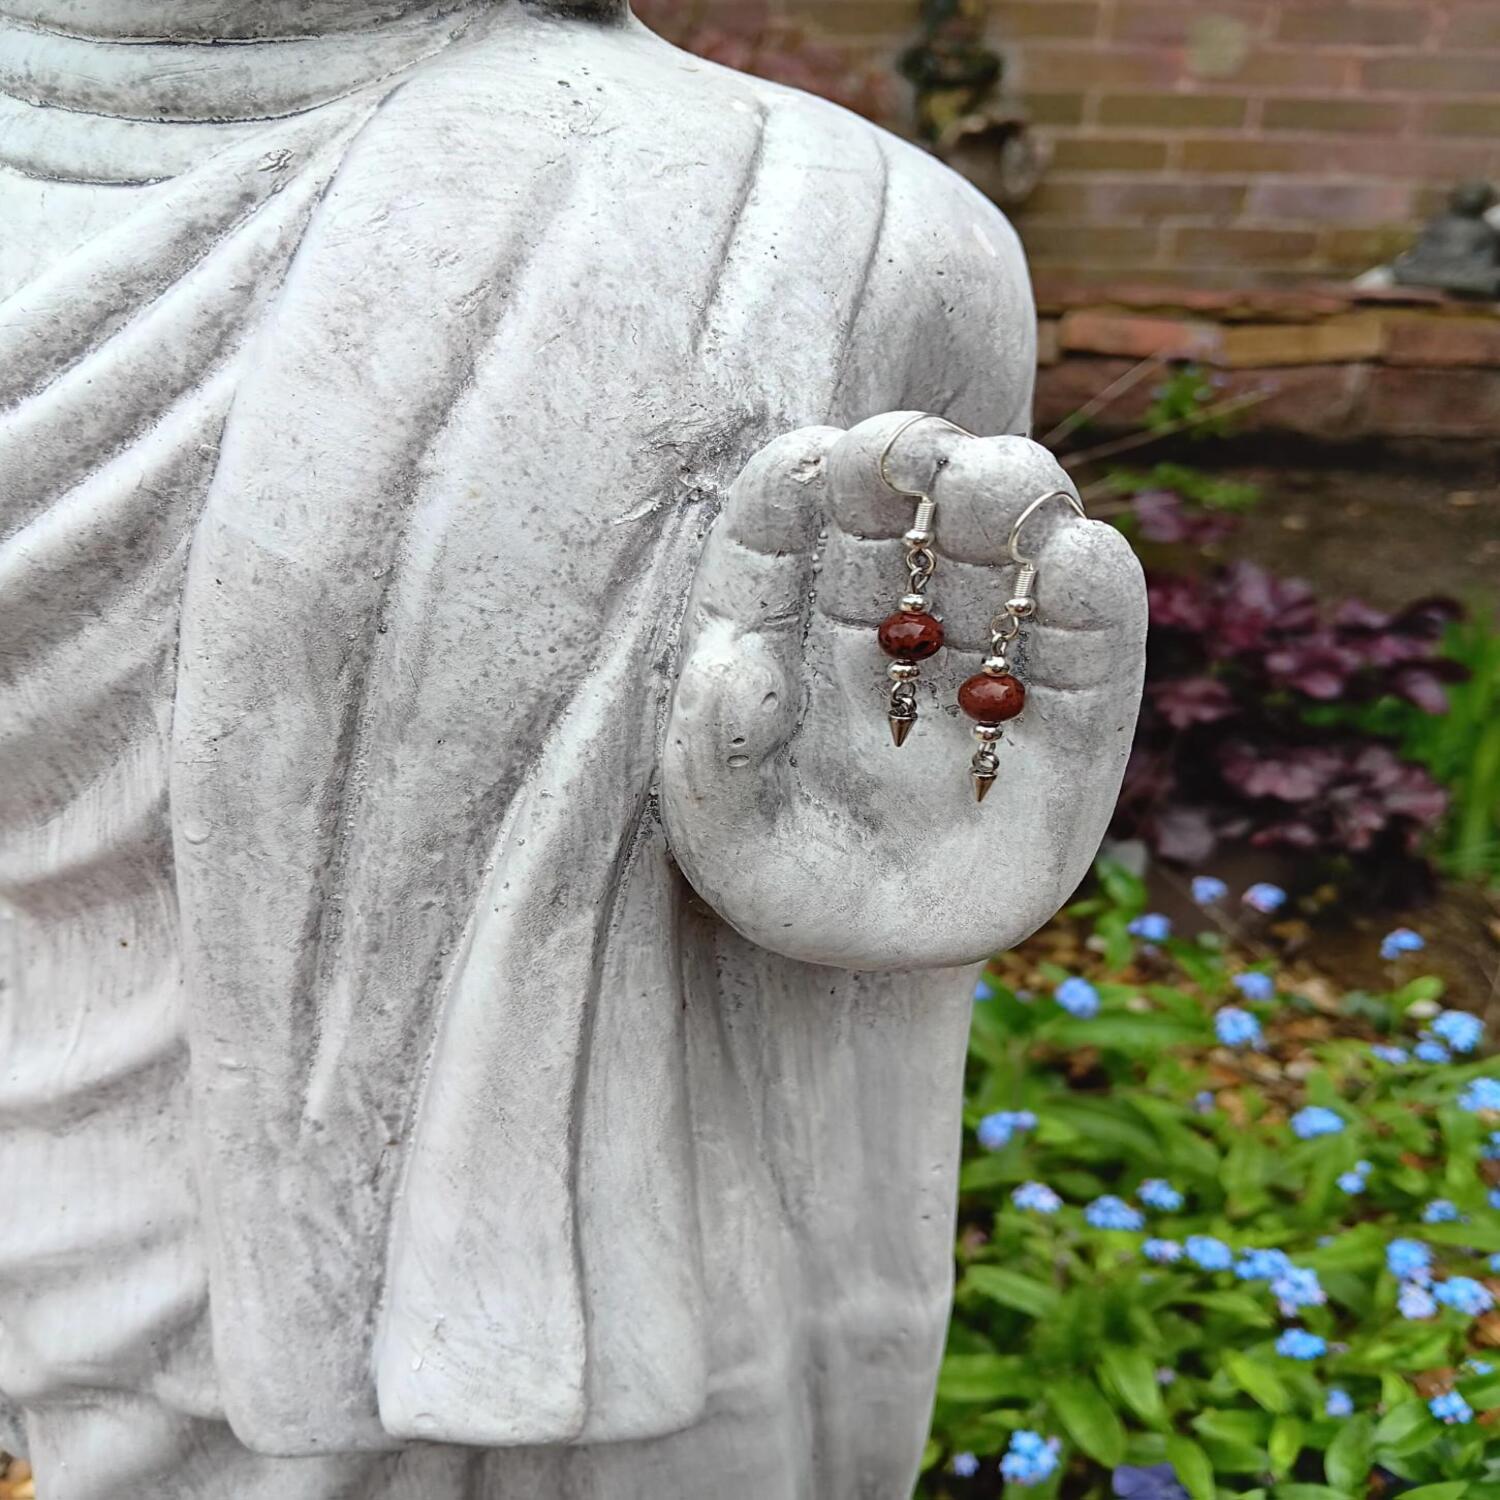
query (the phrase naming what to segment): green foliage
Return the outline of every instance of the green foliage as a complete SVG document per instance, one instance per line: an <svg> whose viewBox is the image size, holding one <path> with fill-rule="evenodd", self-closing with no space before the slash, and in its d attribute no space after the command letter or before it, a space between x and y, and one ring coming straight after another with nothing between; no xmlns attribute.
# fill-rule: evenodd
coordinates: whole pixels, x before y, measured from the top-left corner
<svg viewBox="0 0 1500 1500"><path fill-rule="evenodd" d="M1360 1500L1378 1466L1415 1500L1500 1500L1500 1428L1474 1421L1446 1426L1428 1410L1431 1395L1456 1390L1479 1415L1500 1408L1500 1354L1489 1373L1480 1318L1444 1305L1419 1318L1404 1316L1386 1248L1397 1237L1428 1245L1436 1287L1448 1276L1490 1277L1486 1255L1500 1250L1500 1214L1489 1208L1481 1147L1493 1123L1457 1104L1467 1082L1498 1070L1481 1055L1436 1064L1379 1062L1371 1042L1410 1044L1436 1012L1442 985L1429 977L1319 1005L1279 987L1275 998L1252 1004L1233 982L1253 965L1216 933L1145 946L1128 930L1146 901L1140 881L1106 863L1094 894L1067 914L1083 926L1099 1013L1088 1019L1068 1014L1048 992L1027 996L989 979L990 996L976 1002L971 1036L955 1307L920 1494L929 1497L1047 1496L1104 1500L1115 1466L1170 1464L1192 1500ZM1058 1470L1034 1487L1004 1486L998 1463L1020 1429L1060 1440ZM1282 1285L1239 1275L1239 1258L1248 1250L1283 1250L1293 1266L1315 1273L1319 1302L1284 1308ZM1232 1248L1237 1268L1205 1270L1190 1257L1156 1264L1141 1252L1148 1237L1184 1242L1205 1235ZM1231 1049L1216 1042L1214 1012L1227 1004L1256 1014L1266 1045ZM1106 1193L1140 1207L1142 1231L1092 1227L1085 1206ZM1290 1121L1308 1105L1334 1111L1344 1128L1304 1140ZM1290 1327L1321 1336L1327 1352L1308 1361L1277 1351L1278 1337ZM1049 1185L1064 1201L1054 1213L1021 1210L1011 1195L1026 1183ZM986 1150L975 1132L1000 1110L1035 1115ZM1143 1181L1164 1178L1185 1198L1179 1211L1148 1208ZM1328 1415L1329 1390L1348 1392L1354 1415ZM951 1464L956 1454L977 1456L979 1473L957 1478ZM1432 1223L1434 1199L1450 1200L1459 1219ZM1070 977L1060 966L1039 965L1049 988ZM1368 1163L1361 1189L1348 1190L1355 1165Z"/></svg>
<svg viewBox="0 0 1500 1500"><path fill-rule="evenodd" d="M1153 402L1144 414L1143 425L1147 431L1161 432L1190 423L1189 432L1194 439L1228 436L1234 429L1233 414L1205 415L1220 397L1212 378L1195 364L1172 364L1161 384L1153 393Z"/></svg>
<svg viewBox="0 0 1500 1500"><path fill-rule="evenodd" d="M1433 852L1437 862L1448 874L1500 882L1500 634L1484 610L1475 610L1471 617L1447 627L1442 648L1443 657L1465 669L1468 679L1448 684L1449 712L1433 715L1400 698L1388 697L1371 704L1343 704L1319 707L1305 715L1311 723L1346 726L1395 742L1403 760L1423 766L1449 793L1452 804L1435 837Z"/></svg>
<svg viewBox="0 0 1500 1500"><path fill-rule="evenodd" d="M1120 468L1111 470L1106 481L1107 487L1115 494L1131 496L1147 492L1168 491L1178 494L1185 502L1213 511L1242 512L1254 507L1261 497L1260 487L1252 483L1221 478L1196 467L1173 462L1163 462L1143 471Z"/></svg>

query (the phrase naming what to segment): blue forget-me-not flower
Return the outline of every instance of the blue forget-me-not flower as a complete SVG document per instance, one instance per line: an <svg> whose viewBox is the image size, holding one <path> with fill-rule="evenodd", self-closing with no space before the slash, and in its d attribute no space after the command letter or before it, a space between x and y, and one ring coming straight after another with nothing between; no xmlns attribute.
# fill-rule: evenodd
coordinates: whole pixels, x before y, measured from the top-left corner
<svg viewBox="0 0 1500 1500"><path fill-rule="evenodd" d="M1017 1209L1048 1215L1058 1212L1063 1205L1060 1197L1051 1187L1038 1182L1026 1182L1013 1189L1012 1202Z"/></svg>
<svg viewBox="0 0 1500 1500"><path fill-rule="evenodd" d="M1097 1015L1100 1005L1098 992L1090 982L1080 976L1072 976L1062 982L1053 993L1057 1003L1072 1015L1081 1019L1089 1019Z"/></svg>
<svg viewBox="0 0 1500 1500"><path fill-rule="evenodd" d="M1088 1204L1085 1210L1086 1221L1095 1229L1135 1231L1144 1227L1144 1219L1140 1212L1115 1195L1102 1195Z"/></svg>
<svg viewBox="0 0 1500 1500"><path fill-rule="evenodd" d="M1341 1116L1329 1108L1314 1105L1305 1107L1292 1116L1290 1123L1294 1133L1301 1139L1306 1140L1341 1133L1346 1125Z"/></svg>

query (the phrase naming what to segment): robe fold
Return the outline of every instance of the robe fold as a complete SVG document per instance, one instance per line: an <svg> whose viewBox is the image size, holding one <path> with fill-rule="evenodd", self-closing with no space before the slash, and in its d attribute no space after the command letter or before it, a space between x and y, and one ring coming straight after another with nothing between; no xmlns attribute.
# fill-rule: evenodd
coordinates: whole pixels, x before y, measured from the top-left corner
<svg viewBox="0 0 1500 1500"><path fill-rule="evenodd" d="M837 1248L885 1196L925 1203L907 1258L868 1275L909 1288L912 1326L864 1357L901 1366L897 1393L929 1387L946 1304L956 1117L930 1096L958 1090L962 1013L924 1017L930 986L812 969L750 949L685 891L654 812L653 781L682 605L716 503L749 453L780 431L900 408L938 409L979 430L1021 430L1029 397L1029 303L1015 242L993 209L918 153L827 105L684 58L634 26L607 33L505 7L405 74L239 139L0 306L0 882L22 937L0 1086L0 1161L57 1185L0 1259L0 1389L26 1406L72 1384L152 1393L178 1411L228 1420L242 1444L269 1454L345 1453L425 1441L521 1448L652 1440L739 1415L774 1421L786 1454L723 1495L887 1495L850 1430L809 1433L810 1386L853 1326L878 1328L852 1248L847 1287L817 1295L799 1232ZM105 1298L103 1262L128 1308L111 1351L58 1337L79 1299ZM882 1164L862 1160L860 1110L936 1116ZM802 1072L799 1110L779 1116L773 1080ZM882 1026L905 1065L876 1080ZM705 1161L744 1188L705 1197Z"/></svg>

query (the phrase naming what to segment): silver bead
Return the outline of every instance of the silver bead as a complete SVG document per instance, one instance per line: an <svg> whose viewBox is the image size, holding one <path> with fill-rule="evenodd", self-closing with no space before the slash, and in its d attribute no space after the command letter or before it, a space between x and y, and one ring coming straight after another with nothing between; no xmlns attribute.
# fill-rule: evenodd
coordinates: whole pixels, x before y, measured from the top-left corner
<svg viewBox="0 0 1500 1500"><path fill-rule="evenodd" d="M928 548L934 540L934 533L929 530L918 529L914 528L904 533L903 540L910 548Z"/></svg>
<svg viewBox="0 0 1500 1500"><path fill-rule="evenodd" d="M901 597L900 604L900 610L907 612L926 612L928 608L928 601L925 595L918 593L909 593Z"/></svg>
<svg viewBox="0 0 1500 1500"><path fill-rule="evenodd" d="M1003 731L1001 726L997 725L978 724L973 727L973 733L977 739L986 744L992 744L998 742L1002 737Z"/></svg>
<svg viewBox="0 0 1500 1500"><path fill-rule="evenodd" d="M888 676L892 681L900 683L915 681L920 675L920 666L913 662L895 661L888 668Z"/></svg>
<svg viewBox="0 0 1500 1500"><path fill-rule="evenodd" d="M985 659L982 665L982 669L986 674L994 676L1003 675L1009 672L1010 666L1008 659L1003 653L998 653Z"/></svg>
<svg viewBox="0 0 1500 1500"><path fill-rule="evenodd" d="M1006 602L1006 610L1018 618L1031 618L1036 612L1036 601L1032 598L1024 596L1018 596L1010 599Z"/></svg>

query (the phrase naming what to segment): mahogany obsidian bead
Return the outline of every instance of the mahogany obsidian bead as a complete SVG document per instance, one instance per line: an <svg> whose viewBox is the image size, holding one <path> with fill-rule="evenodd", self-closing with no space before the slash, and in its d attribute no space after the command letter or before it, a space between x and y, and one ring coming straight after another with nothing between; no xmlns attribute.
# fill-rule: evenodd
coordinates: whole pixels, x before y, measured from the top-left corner
<svg viewBox="0 0 1500 1500"><path fill-rule="evenodd" d="M881 648L886 654L900 661L914 662L924 660L932 656L943 646L945 629L940 621L928 613L903 611L888 616L878 627L878 637Z"/></svg>
<svg viewBox="0 0 1500 1500"><path fill-rule="evenodd" d="M958 689L958 703L963 712L980 724L998 724L1013 718L1021 712L1025 703L1025 687L1017 678L1009 674L994 675L979 673L966 680Z"/></svg>

